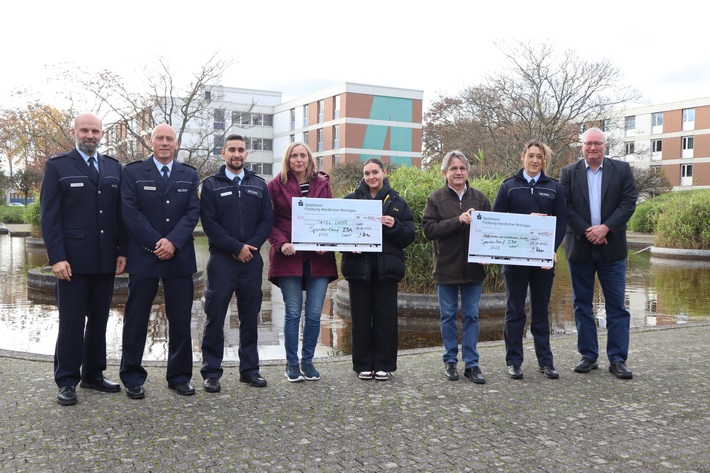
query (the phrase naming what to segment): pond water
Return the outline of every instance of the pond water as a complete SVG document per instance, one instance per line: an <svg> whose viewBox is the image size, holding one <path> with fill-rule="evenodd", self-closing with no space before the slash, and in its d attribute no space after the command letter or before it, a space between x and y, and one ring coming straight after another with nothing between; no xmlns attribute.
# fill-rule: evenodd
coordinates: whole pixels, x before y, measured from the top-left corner
<svg viewBox="0 0 710 473"><path fill-rule="evenodd" d="M630 253L627 275L627 303L632 316L632 327L709 322L710 292L704 289L710 286L710 267L698 267L680 262L673 264L650 258L648 252L637 254ZM46 265L45 249L27 246L25 238L0 235L0 272L3 282L0 288L0 349L48 355L53 354L58 326L58 313L52 297L30 301L26 284L28 268ZM264 297L259 322L259 353L262 360L284 360L283 330L284 308L279 289L268 282L264 273ZM336 307L330 291L324 307L320 337L316 357L350 354L349 315ZM400 313L400 349L441 346L438 313ZM570 280L564 255L560 254L550 307L553 335L575 333ZM155 304L152 312L144 359L165 361L167 354L167 325L163 306ZM120 359L123 312L123 305L119 302L111 310L107 332L107 351L110 359ZM480 341L500 340L503 336L503 311L481 311L480 315ZM225 325L225 361L236 361L239 337L236 304L233 299ZM192 310L192 342L195 361L201 360L200 343L205 322L202 292L197 290ZM208 256L206 237L198 237L196 241L198 268L204 269ZM603 298L597 288L596 312L600 326L604 326Z"/></svg>

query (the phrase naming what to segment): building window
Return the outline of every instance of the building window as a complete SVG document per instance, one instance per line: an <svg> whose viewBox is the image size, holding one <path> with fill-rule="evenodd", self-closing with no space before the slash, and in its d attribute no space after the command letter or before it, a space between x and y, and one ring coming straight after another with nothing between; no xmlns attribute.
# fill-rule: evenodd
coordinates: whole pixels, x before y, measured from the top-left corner
<svg viewBox="0 0 710 473"><path fill-rule="evenodd" d="M204 96L206 100L211 100L211 91L205 91Z"/></svg>
<svg viewBox="0 0 710 473"><path fill-rule="evenodd" d="M653 113L652 116L652 126L654 127L663 125L663 113Z"/></svg>
<svg viewBox="0 0 710 473"><path fill-rule="evenodd" d="M295 141L295 134L291 134L290 137L290 143L294 143Z"/></svg>
<svg viewBox="0 0 710 473"><path fill-rule="evenodd" d="M249 125L251 120L251 116L249 112L234 111L232 114L232 125Z"/></svg>
<svg viewBox="0 0 710 473"><path fill-rule="evenodd" d="M225 128L225 111L222 109L215 109L214 112L214 129L217 130L224 130Z"/></svg>
<svg viewBox="0 0 710 473"><path fill-rule="evenodd" d="M689 150L693 150L694 146L694 137L692 136L685 136L687 137L682 137L682 150L685 151Z"/></svg>
<svg viewBox="0 0 710 473"><path fill-rule="evenodd" d="M253 171L258 174L262 174L271 175L273 170L273 165L270 163L250 162L246 162L244 165L245 168Z"/></svg>
<svg viewBox="0 0 710 473"><path fill-rule="evenodd" d="M662 150L662 140L660 139L655 139L657 140L652 140L651 143L652 152L661 152Z"/></svg>
<svg viewBox="0 0 710 473"><path fill-rule="evenodd" d="M625 118L625 130L627 133L634 131L636 127L635 122L635 116L630 116Z"/></svg>
<svg viewBox="0 0 710 473"><path fill-rule="evenodd" d="M257 138L251 138L249 141L249 146L251 150L259 151L264 150L268 151L273 149L273 139Z"/></svg>
<svg viewBox="0 0 710 473"><path fill-rule="evenodd" d="M333 156L332 154L332 160L331 167L334 168L336 167L339 160L339 156L338 154L334 154Z"/></svg>
<svg viewBox="0 0 710 473"><path fill-rule="evenodd" d="M321 128L317 130L317 149L318 151L322 151L323 149L323 129Z"/></svg>
<svg viewBox="0 0 710 473"><path fill-rule="evenodd" d="M251 113L250 121L251 125L256 126L272 126L273 122L273 116L268 114L256 113ZM246 114L248 118L250 114ZM249 121L246 122L248 125Z"/></svg>
<svg viewBox="0 0 710 473"><path fill-rule="evenodd" d="M333 127L333 149L336 149L340 147L339 126L340 125L336 125L334 126Z"/></svg>
<svg viewBox="0 0 710 473"><path fill-rule="evenodd" d="M684 178L691 178L693 174L693 165L691 164L685 164L681 165L681 177Z"/></svg>
<svg viewBox="0 0 710 473"><path fill-rule="evenodd" d="M338 119L340 115L340 95L337 95L333 97L334 111L333 119Z"/></svg>
<svg viewBox="0 0 710 473"><path fill-rule="evenodd" d="M695 111L694 107L689 109L684 109L682 112L682 130L694 130Z"/></svg>
<svg viewBox="0 0 710 473"><path fill-rule="evenodd" d="M317 109L318 117L318 123L322 123L324 120L324 109L325 107L324 100L320 100L317 102L317 106L318 110Z"/></svg>
<svg viewBox="0 0 710 473"><path fill-rule="evenodd" d="M634 153L635 147L635 142L625 142L624 145L624 154L626 155L630 155Z"/></svg>
<svg viewBox="0 0 710 473"><path fill-rule="evenodd" d="M215 135L213 137L213 143L214 141L213 149L213 153L216 157L217 156L221 155L221 153L224 143L224 135L220 133L221 134Z"/></svg>
<svg viewBox="0 0 710 473"><path fill-rule="evenodd" d="M318 170L323 170L323 156L319 156L317 159L317 166Z"/></svg>
<svg viewBox="0 0 710 473"><path fill-rule="evenodd" d="M303 132L303 137L302 141L307 147L308 145L308 132L306 131Z"/></svg>
<svg viewBox="0 0 710 473"><path fill-rule="evenodd" d="M303 126L306 127L308 126L309 118L309 105L307 104L303 106L303 115L304 117L303 122Z"/></svg>
<svg viewBox="0 0 710 473"><path fill-rule="evenodd" d="M290 109L290 130L294 130L295 128L295 109Z"/></svg>

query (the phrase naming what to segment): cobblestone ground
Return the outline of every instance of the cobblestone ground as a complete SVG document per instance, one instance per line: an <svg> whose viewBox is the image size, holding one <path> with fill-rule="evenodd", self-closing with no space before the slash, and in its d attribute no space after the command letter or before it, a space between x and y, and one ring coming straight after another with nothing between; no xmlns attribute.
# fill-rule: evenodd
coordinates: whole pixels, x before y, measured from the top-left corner
<svg viewBox="0 0 710 473"><path fill-rule="evenodd" d="M710 325L632 332L629 365L635 376L631 381L618 380L609 373L607 359L600 359L599 369L583 376L571 370L578 358L575 337L555 338L552 343L561 379L549 380L536 372L532 344L526 344L525 380L515 382L506 377L503 346L500 342L481 344L481 366L488 382L477 386L464 379L450 383L442 375L441 349L401 353L398 370L390 382L360 381L352 371L349 358L327 359L316 364L323 376L319 382L287 383L280 363L261 367L270 385L260 390L238 382L238 368L226 367L221 394L204 393L197 366L194 372L197 395L184 398L167 389L163 364L148 366L147 397L136 402L121 394L106 394L78 388L79 404L66 407L56 405L51 360L9 352L0 352L0 470L4 472L101 471L167 472L172 471L353 471L454 472L463 471L618 472L709 472L710 464ZM118 381L118 366L113 362L105 374Z"/></svg>

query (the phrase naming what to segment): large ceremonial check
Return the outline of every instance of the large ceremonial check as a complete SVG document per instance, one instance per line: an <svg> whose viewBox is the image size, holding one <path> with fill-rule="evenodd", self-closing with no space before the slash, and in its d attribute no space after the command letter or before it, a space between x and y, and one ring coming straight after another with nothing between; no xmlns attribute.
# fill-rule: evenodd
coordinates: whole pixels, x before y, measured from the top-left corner
<svg viewBox="0 0 710 473"><path fill-rule="evenodd" d="M553 266L556 223L556 216L536 216L525 214L473 211L469 243L468 262L502 264L528 266Z"/></svg>
<svg viewBox="0 0 710 473"><path fill-rule="evenodd" d="M292 197L292 244L296 250L317 251L345 251L382 252L382 226L380 218L382 214L382 201L376 200L320 198L306 198Z"/></svg>

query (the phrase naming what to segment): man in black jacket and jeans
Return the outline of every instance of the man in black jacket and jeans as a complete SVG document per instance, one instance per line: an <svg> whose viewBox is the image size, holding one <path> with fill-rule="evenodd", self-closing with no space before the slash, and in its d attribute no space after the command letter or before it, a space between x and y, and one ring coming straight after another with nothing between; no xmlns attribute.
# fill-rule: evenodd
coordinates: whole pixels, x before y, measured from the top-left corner
<svg viewBox="0 0 710 473"><path fill-rule="evenodd" d="M483 192L471 187L467 180L470 170L470 163L461 151L456 150L445 154L441 169L446 181L443 187L435 191L428 197L422 219L422 223L426 239L433 240L434 252L434 279L436 283L441 317L441 332L445 350L443 358L446 378L452 381L460 379L457 369L458 343L458 331L456 321L458 309L459 290L461 295L462 329L462 359L465 364L464 376L472 382L483 385L485 381L479 366L479 354L476 347L479 333L478 308L482 290L482 283L486 275L485 267L477 263L468 263L467 259L472 210L487 211L491 210L490 202Z"/></svg>

